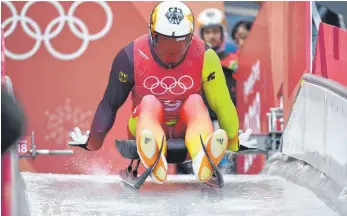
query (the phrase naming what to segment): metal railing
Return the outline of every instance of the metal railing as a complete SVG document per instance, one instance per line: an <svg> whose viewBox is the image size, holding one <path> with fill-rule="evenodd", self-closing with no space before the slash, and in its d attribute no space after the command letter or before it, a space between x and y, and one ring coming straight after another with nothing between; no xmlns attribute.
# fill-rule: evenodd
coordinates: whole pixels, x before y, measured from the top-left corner
<svg viewBox="0 0 347 216"><path fill-rule="evenodd" d="M275 108L270 108L270 112L269 112L266 114L268 119L268 133L271 139L271 150L275 151L276 150L279 148L280 140L280 138L283 132L284 127L284 123L283 108L279 107L273 107Z"/></svg>
<svg viewBox="0 0 347 216"><path fill-rule="evenodd" d="M29 153L21 154L20 153L19 158L30 158L35 159L37 155L69 155L73 154L73 150L57 150L41 149L37 149L37 147L35 141L35 136L34 132L32 132L31 137L31 149L27 152Z"/></svg>

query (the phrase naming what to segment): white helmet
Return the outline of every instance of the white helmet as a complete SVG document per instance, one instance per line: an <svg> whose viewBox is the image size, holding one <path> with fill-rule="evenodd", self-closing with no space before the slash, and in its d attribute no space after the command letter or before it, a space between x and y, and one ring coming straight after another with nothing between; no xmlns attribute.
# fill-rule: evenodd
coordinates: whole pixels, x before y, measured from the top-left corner
<svg viewBox="0 0 347 216"><path fill-rule="evenodd" d="M161 63L170 68L179 64L184 60L186 54L192 39L194 31L194 18L193 14L191 10L187 5L182 2L176 1L165 1L157 5L153 10L150 17L149 28L149 36L151 41L153 45L154 50Z"/></svg>
<svg viewBox="0 0 347 216"><path fill-rule="evenodd" d="M227 23L226 18L223 12L220 10L216 8L207 8L200 13L198 18L197 23L201 39L202 37L203 39L203 31L205 28L212 27L220 27L222 32L222 39L223 41L226 31Z"/></svg>

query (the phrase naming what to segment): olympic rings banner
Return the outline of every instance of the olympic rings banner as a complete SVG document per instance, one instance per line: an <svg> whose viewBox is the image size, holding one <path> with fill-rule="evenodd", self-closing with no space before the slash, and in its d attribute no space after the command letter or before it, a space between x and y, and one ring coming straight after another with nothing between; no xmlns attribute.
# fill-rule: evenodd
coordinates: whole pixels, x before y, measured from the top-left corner
<svg viewBox="0 0 347 216"><path fill-rule="evenodd" d="M75 126L80 127L83 132L90 129L92 118L106 88L113 59L119 50L134 39L148 32L148 21L151 11L158 2L104 2L100 1L76 2L38 2L34 1L26 2L2 2L1 25L4 30L6 62L6 73L11 78L17 99L23 104L27 117L27 135L35 131L35 142L38 149L68 149L69 133ZM129 99L118 112L114 126L105 140L103 148L96 152L89 152L74 148L73 156L38 156L35 160L27 159L21 159L20 164L23 171L37 172L91 174L101 170L105 173L117 173L119 169L125 168L129 161L122 158L115 149L114 144L116 138L127 139L127 126L131 105ZM212 7L223 9L223 2L187 2L196 16L205 8Z"/></svg>
<svg viewBox="0 0 347 216"><path fill-rule="evenodd" d="M108 33L112 25L113 19L113 14L111 9L107 3L100 1L95 2L100 5L106 16L106 20L105 24L101 30L95 33L91 33L86 23L74 14L82 2L73 2L66 13L64 8L60 3L52 1L46 2L53 6L59 15L55 17L46 25L45 29L41 29L40 25L32 18L27 14L36 2L26 2L20 12L18 12L13 2L4 2L11 12L12 16L5 19L2 23L2 27L7 29L5 33L6 38L13 34L19 24L25 33L25 34L35 41L33 46L29 51L18 53L6 49L6 56L14 60L25 60L30 58L36 54L42 45L44 45L49 54L55 58L61 60L72 60L81 56L86 50L91 42L102 38ZM65 53L57 50L52 44L52 40L57 37L62 33L63 29L66 23L73 34L83 42L76 51L68 52Z"/></svg>

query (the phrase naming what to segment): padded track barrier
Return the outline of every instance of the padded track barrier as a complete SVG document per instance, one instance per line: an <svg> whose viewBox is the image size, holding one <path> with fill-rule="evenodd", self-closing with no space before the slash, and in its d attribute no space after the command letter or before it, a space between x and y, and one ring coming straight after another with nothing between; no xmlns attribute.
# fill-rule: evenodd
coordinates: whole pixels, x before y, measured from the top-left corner
<svg viewBox="0 0 347 216"><path fill-rule="evenodd" d="M291 182L306 188L314 192L318 198L322 200L325 204L339 215L343 216L347 215L347 187L343 188L339 185L331 178L312 166L303 161L290 157L279 152L275 152L271 157L262 171L263 174L273 175L280 176ZM296 194L296 196L300 197L300 194Z"/></svg>
<svg viewBox="0 0 347 216"><path fill-rule="evenodd" d="M302 78L301 85L299 90L288 122L284 131L280 148L282 152L277 152L271 157L263 171L263 173L279 175L284 177L289 180L299 184L312 190L333 209L343 215L347 215L347 88L336 82L328 79L309 74L305 74Z"/></svg>
<svg viewBox="0 0 347 216"><path fill-rule="evenodd" d="M284 154L288 155L306 162L329 176L341 186L347 186L347 88L334 81L312 75L306 74L303 77L301 87L298 93L290 118L283 134L282 150Z"/></svg>

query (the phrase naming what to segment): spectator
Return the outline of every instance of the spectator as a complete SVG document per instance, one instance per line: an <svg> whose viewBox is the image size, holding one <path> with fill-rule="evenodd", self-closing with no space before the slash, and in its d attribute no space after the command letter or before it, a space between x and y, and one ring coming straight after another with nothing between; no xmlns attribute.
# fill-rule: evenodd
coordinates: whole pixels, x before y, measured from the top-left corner
<svg viewBox="0 0 347 216"><path fill-rule="evenodd" d="M252 26L252 22L250 21L245 20L241 20L235 25L231 32L232 39L234 40L237 45L239 50L241 50L247 37L250 30Z"/></svg>
<svg viewBox="0 0 347 216"><path fill-rule="evenodd" d="M228 35L226 30L227 26L227 21L225 16L223 12L218 9L214 8L207 8L200 13L198 17L197 23L197 27L199 31L201 37L211 48L215 50L221 61L221 62L226 80L231 98L234 104L236 104L236 84L234 79L232 75L237 68L237 58L236 54L227 52L225 49ZM216 122L217 117L213 110L209 106L206 101L205 103L208 108L210 115L211 119Z"/></svg>

